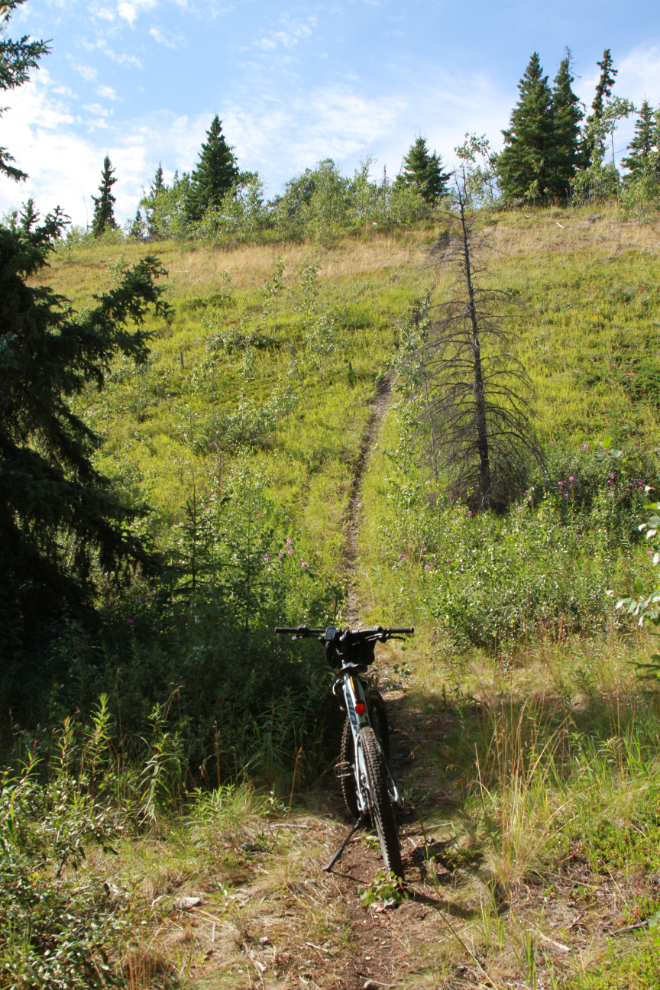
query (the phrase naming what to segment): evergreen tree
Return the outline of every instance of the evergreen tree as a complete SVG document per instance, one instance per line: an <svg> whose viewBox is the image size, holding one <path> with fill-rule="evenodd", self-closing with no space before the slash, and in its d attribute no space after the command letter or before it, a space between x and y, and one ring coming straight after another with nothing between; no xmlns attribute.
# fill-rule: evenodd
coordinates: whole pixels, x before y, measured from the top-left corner
<svg viewBox="0 0 660 990"><path fill-rule="evenodd" d="M601 73L592 105L592 112L587 118L583 146L584 161L587 167L603 159L605 152L605 134L601 125L605 108L605 98L611 97L611 92L618 70L613 68L613 62L610 49L606 49L603 54L602 61L596 63L601 70Z"/></svg>
<svg viewBox="0 0 660 990"><path fill-rule="evenodd" d="M39 212L36 210L33 198L31 196L21 208L19 215L21 229L27 234L31 231L32 227L39 221Z"/></svg>
<svg viewBox="0 0 660 990"><path fill-rule="evenodd" d="M565 197L570 194L571 180L574 176L577 168L583 164L583 156L580 146L580 125L583 115L578 98L572 90L573 78L570 63L569 51L560 64L559 70L554 82L552 93L553 136L552 145L552 175L549 181L549 192L558 196Z"/></svg>
<svg viewBox="0 0 660 990"><path fill-rule="evenodd" d="M16 88L28 80L30 70L38 65L39 59L50 50L47 43L40 41L33 41L24 35L20 40L14 41L5 37L0 37L0 91L8 91ZM5 148L0 147L0 176L4 175L16 181L27 179L27 174L9 163L16 160ZM26 0L2 0L0 7L0 26L4 27L15 9ZM0 106L0 118L7 108Z"/></svg>
<svg viewBox="0 0 660 990"><path fill-rule="evenodd" d="M628 169L634 178L638 178L648 172L650 168L657 169L658 165L658 122L649 102L645 99L640 109L638 118L635 124L635 131L634 136L629 145L628 155L621 160L621 164Z"/></svg>
<svg viewBox="0 0 660 990"><path fill-rule="evenodd" d="M158 193L164 186L162 163L160 163L156 170L151 186L151 192L155 197Z"/></svg>
<svg viewBox="0 0 660 990"><path fill-rule="evenodd" d="M102 574L118 583L131 580L136 564L153 573L158 563L145 545L130 529L130 522L144 513L123 503L92 461L101 439L72 408L72 400L94 387L100 389L117 350L139 362L146 358L149 333L142 326L149 305L162 317L168 311L155 280L165 273L156 258L147 257L132 269L126 269L119 285L98 299L93 309L74 312L65 299L40 282L48 256L66 225L59 208L37 227L33 208L28 208L15 228L0 226L0 488L0 654L24 641L61 609L83 610Z"/></svg>
<svg viewBox="0 0 660 990"><path fill-rule="evenodd" d="M186 216L189 221L199 221L210 206L217 206L239 178L239 171L231 148L227 144L222 131L221 122L216 114L207 135L208 139L202 146L198 163L192 174L186 204Z"/></svg>
<svg viewBox="0 0 660 990"><path fill-rule="evenodd" d="M156 204L159 196L167 192L168 188L164 181L163 174L162 164L159 163L147 194L143 196L140 202L140 206L144 208L146 227L146 235L149 240L157 239L161 234L156 218Z"/></svg>
<svg viewBox="0 0 660 990"><path fill-rule="evenodd" d="M115 201L115 197L112 192L112 187L117 181L109 158L106 154L103 166L102 179L98 197L92 197L95 205L92 226L92 232L95 238L100 236L109 228L116 228L117 224L114 216L113 205Z"/></svg>
<svg viewBox="0 0 660 990"><path fill-rule="evenodd" d="M141 240L143 236L145 227L141 212L140 206L138 206L135 217L132 223L130 230L129 235L137 240Z"/></svg>
<svg viewBox="0 0 660 990"><path fill-rule="evenodd" d="M408 153L404 158L402 172L397 178L397 184L416 188L425 201L432 205L447 191L447 185L452 173L442 173L442 159L435 151L430 155L424 137L418 136Z"/></svg>
<svg viewBox="0 0 660 990"><path fill-rule="evenodd" d="M498 157L497 166L504 194L508 197L523 198L542 198L555 191L552 187L552 171L554 163L554 118L552 93L548 84L548 77L544 76L538 54L534 53L519 84L520 98L511 115L510 129L503 131L506 146Z"/></svg>

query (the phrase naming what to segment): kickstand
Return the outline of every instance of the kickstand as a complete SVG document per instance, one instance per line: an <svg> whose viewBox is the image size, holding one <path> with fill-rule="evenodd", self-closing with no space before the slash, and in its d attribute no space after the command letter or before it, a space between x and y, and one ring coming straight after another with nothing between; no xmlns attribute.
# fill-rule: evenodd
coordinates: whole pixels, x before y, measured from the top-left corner
<svg viewBox="0 0 660 990"><path fill-rule="evenodd" d="M361 817L356 820L354 825L342 844L325 867L322 868L323 872L330 872L335 864L341 857L346 847L355 833L362 823L363 819Z"/></svg>

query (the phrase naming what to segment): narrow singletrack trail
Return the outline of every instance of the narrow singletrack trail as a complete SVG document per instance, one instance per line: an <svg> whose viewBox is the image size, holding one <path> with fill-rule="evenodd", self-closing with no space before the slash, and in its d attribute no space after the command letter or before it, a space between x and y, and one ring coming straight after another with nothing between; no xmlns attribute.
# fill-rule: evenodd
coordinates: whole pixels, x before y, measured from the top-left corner
<svg viewBox="0 0 660 990"><path fill-rule="evenodd" d="M323 886L330 900L341 898L349 918L352 938L350 950L334 958L335 967L325 967L321 958L315 978L316 985L332 990L374 990L381 987L409 987L410 969L416 970L421 956L429 955L429 942L435 942L424 924L429 912L451 908L426 881L424 835L419 823L411 819L399 827L405 868L410 885L407 898L397 908L385 907L381 902L365 908L360 899L360 889L371 884L383 868L377 839L359 831L330 875L321 873ZM362 606L358 591L359 537L362 524L362 484L391 399L392 374L379 379L371 414L366 427L350 493L344 558L347 601L343 618L346 624L357 628L363 623ZM405 692L395 687L374 669L370 671L385 697L391 733L391 765L399 786L405 791L408 777L415 766L415 732ZM339 844L350 824L346 818L346 825L332 829L332 840L325 843L329 853ZM334 802L338 819L346 816L341 798L338 793Z"/></svg>
<svg viewBox="0 0 660 990"><path fill-rule="evenodd" d="M362 483L391 398L392 372L379 378L369 418L364 433L349 495L345 542L343 556L344 567L343 575L347 590L346 604L344 612L344 622L352 627L359 625L361 618L361 605L356 587L356 572L359 557L358 542L362 512Z"/></svg>

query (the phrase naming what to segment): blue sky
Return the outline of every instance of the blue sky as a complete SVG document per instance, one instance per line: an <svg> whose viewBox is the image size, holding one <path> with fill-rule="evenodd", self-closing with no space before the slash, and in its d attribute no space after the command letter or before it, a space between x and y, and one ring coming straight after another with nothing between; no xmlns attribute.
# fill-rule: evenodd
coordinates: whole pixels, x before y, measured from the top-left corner
<svg viewBox="0 0 660 990"><path fill-rule="evenodd" d="M328 156L348 172L371 154L374 171L397 173L406 150L420 131L449 163L465 132L487 133L497 149L517 95L517 84L534 50L552 80L567 45L572 49L577 93L590 105L603 48L610 47L619 72L615 92L638 103L646 96L655 106L660 102L660 14L655 2L640 0L633 12L618 0L557 0L553 3L470 0L342 0L303 4L247 0L30 0L12 17L7 34L52 38L52 52L29 84L4 99L10 109L0 121L0 139L31 177L19 187L0 179L0 212L33 195L43 211L59 203L77 223L86 223L106 152L117 169L117 214L123 219L134 214L141 193L161 160L166 176L193 167L210 121L217 112L242 168L259 171L271 196L294 174ZM617 135L616 152L625 147L631 123Z"/></svg>

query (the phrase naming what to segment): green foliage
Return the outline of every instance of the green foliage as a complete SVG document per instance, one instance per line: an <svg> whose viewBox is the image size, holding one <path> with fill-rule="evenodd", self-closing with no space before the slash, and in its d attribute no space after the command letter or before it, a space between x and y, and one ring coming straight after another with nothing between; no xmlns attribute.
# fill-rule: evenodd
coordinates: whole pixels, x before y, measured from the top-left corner
<svg viewBox="0 0 660 990"><path fill-rule="evenodd" d="M101 574L118 581L129 578L137 562L152 572L156 562L142 541L128 531L130 523L142 514L115 497L106 478L95 468L92 459L101 439L72 408L72 403L87 389L101 389L117 351L139 362L145 359L149 334L142 326L149 306L162 316L168 311L155 280L165 274L156 258L148 257L131 269L123 266L116 286L96 300L96 307L76 315L66 300L46 287L27 284L46 266L48 256L65 223L59 213L46 217L42 226L24 225L16 229L0 228L0 297L2 364L2 481L0 485L0 523L2 530L0 609L3 619L3 649L21 642L26 634L34 635L64 604L79 609L93 593Z"/></svg>
<svg viewBox="0 0 660 990"><path fill-rule="evenodd" d="M404 612L428 617L449 643L463 650L475 645L495 653L507 652L515 642L529 642L536 637L563 638L572 633L591 634L615 630L621 621L607 592L632 571L633 562L647 556L638 541L637 523L645 499L644 484L656 481L656 468L651 464L644 466L621 457L597 461L587 448L574 455L553 445L547 452L545 473L536 477L527 493L502 515L473 514L443 491L444 482L431 483L413 463L415 449L409 423L401 416L398 448L388 450L387 467L379 483L389 507L380 510L376 544L378 581L394 615Z"/></svg>
<svg viewBox="0 0 660 990"><path fill-rule="evenodd" d="M504 131L505 147L499 156L497 165L504 193L509 198L542 199L551 192L550 178L552 153L554 145L553 98L547 77L543 73L538 54L534 53L519 84L520 98L511 115L510 128Z"/></svg>
<svg viewBox="0 0 660 990"><path fill-rule="evenodd" d="M42 56L50 51L49 44L43 41L32 40L27 36L23 36L18 42L3 36L0 39L0 91L7 92L20 86L29 79L30 70L37 67ZM11 164L16 159L4 148L0 147L0 174L17 181L27 179L27 174ZM16 10L26 0L4 0L2 6L3 28ZM1 117L7 108L1 108L0 113Z"/></svg>
<svg viewBox="0 0 660 990"><path fill-rule="evenodd" d="M379 870L375 878L368 885L359 888L359 896L364 907L368 907L380 901L384 907L397 907L406 899L407 895L401 884L401 880L392 873L386 874L384 870Z"/></svg>
<svg viewBox="0 0 660 990"><path fill-rule="evenodd" d="M112 187L117 181L109 158L106 154L103 165L102 179L98 197L92 197L94 204L94 213L92 223L92 235L97 238L103 235L109 229L118 227L114 215L114 209L115 197L112 192Z"/></svg>
<svg viewBox="0 0 660 990"><path fill-rule="evenodd" d="M613 62L610 49L606 49L603 54L602 61L596 63L601 70L592 107L592 114L587 117L584 144L587 168L603 159L605 150L604 141L604 133L600 126L603 118L605 107L605 99L610 97L618 70L613 68Z"/></svg>
<svg viewBox="0 0 660 990"><path fill-rule="evenodd" d="M207 133L207 140L202 146L198 163L190 177L190 183L186 193L185 209L187 221L200 221L208 210L218 206L230 191L239 177L239 171L232 151L226 142L218 115L216 114Z"/></svg>
<svg viewBox="0 0 660 990"><path fill-rule="evenodd" d="M447 184L450 178L450 173L443 173L441 157L434 151L431 155L428 149L424 137L419 135L404 158L402 171L396 180L396 185L413 187L429 205L434 205L439 198L447 193Z"/></svg>
<svg viewBox="0 0 660 990"><path fill-rule="evenodd" d="M621 163L629 172L634 180L642 177L652 171L657 177L660 170L660 150L658 146L660 139L660 122L658 118L658 111L654 112L648 101L644 99L635 124L635 131L634 136L629 145L627 156L621 159Z"/></svg>
<svg viewBox="0 0 660 990"><path fill-rule="evenodd" d="M453 149L463 164L462 168L466 191L470 204L476 207L484 206L491 207L495 204L501 192L497 174L497 157L492 150L488 139L485 134L479 137L475 134L466 133L464 144Z"/></svg>

